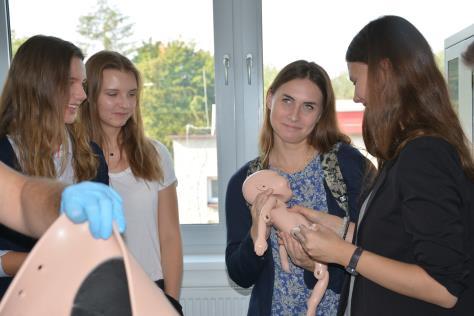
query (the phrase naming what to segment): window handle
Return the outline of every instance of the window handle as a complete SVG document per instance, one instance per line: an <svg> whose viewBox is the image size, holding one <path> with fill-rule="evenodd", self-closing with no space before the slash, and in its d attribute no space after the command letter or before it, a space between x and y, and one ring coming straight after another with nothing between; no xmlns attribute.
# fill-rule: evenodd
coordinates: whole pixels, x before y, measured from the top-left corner
<svg viewBox="0 0 474 316"><path fill-rule="evenodd" d="M230 56L227 54L226 53L223 57L224 70L225 82L226 87L228 84L228 79L230 64Z"/></svg>
<svg viewBox="0 0 474 316"><path fill-rule="evenodd" d="M251 55L250 53L246 55L246 59L247 73L248 85L251 85L252 81L251 76L253 65L253 60L252 53Z"/></svg>

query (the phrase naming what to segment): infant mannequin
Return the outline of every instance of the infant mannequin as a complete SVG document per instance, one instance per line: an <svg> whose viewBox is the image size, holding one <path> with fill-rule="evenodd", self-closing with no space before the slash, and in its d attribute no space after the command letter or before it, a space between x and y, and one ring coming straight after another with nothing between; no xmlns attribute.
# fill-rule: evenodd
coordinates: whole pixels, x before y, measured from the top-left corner
<svg viewBox="0 0 474 316"><path fill-rule="evenodd" d="M290 233L291 235L298 230L300 225L304 225L311 228L312 225L305 217L298 213L289 212L285 203L291 199L292 193L287 180L276 172L271 170L261 170L252 174L244 181L242 190L244 197L249 204L253 204L258 194L268 189L274 190L260 211L257 229L257 237L254 243L254 248L255 252L258 256L262 256L268 248L265 234L267 226L273 225L278 231ZM321 300L327 287L329 279L329 274L327 270L327 266L316 261L314 275L318 280L308 301L308 310L307 315L315 316L317 306ZM284 245L279 245L279 252L281 260L282 269L290 274L290 266L289 268L288 256Z"/></svg>

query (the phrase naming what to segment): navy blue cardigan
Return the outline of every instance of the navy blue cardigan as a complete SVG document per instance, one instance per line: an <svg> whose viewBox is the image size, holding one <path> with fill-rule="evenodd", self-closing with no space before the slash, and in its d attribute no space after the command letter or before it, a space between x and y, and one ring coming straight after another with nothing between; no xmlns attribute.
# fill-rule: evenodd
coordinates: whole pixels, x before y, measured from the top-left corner
<svg viewBox="0 0 474 316"><path fill-rule="evenodd" d="M270 315L274 276L274 264L270 246L262 257L255 255L253 242L250 236L251 216L242 193L242 185L247 175L248 163L233 175L228 184L226 196L226 218L227 234L226 263L228 274L233 281L240 286L246 288L253 286L249 307L248 315L257 316ZM337 154L339 164L347 189L351 222L355 222L358 216L360 203L363 197L361 191L365 177L373 170L373 166L358 150L347 144L341 144ZM337 293L341 291L345 271L341 266L329 265L330 280L328 287ZM342 217L346 215L338 205L327 186L326 182L324 182L329 213ZM306 286L312 289L317 281L313 276L313 272L305 270L304 277Z"/></svg>
<svg viewBox="0 0 474 316"><path fill-rule="evenodd" d="M37 240L19 233L5 226L0 224L0 250L9 250L21 252L29 252L33 247ZM6 136L0 138L0 161L12 168L20 172L22 172L15 154L10 142ZM103 153L99 146L95 143L91 143L91 147L93 151L99 158L99 165L96 176L92 181L106 184L109 185L108 168ZM3 295L11 282L12 278L6 277L0 277L0 299Z"/></svg>

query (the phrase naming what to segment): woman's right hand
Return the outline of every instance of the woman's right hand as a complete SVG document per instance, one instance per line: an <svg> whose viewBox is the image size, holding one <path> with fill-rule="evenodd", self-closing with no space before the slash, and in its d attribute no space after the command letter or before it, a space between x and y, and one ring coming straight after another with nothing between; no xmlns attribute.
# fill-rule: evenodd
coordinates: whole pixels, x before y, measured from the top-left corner
<svg viewBox="0 0 474 316"><path fill-rule="evenodd" d="M355 246L347 242L341 240L341 238L331 229L323 225L318 225L318 224L311 228L309 228L303 225L298 226L299 229L294 231L293 235L299 242L308 255L315 260L322 263L335 263L343 265L347 265L347 262L343 262L342 258L342 254L346 254L352 250L346 250L349 249L355 248Z"/></svg>
<svg viewBox="0 0 474 316"><path fill-rule="evenodd" d="M323 225L327 227L332 229L334 232L338 233L342 224L343 218L320 211L316 211L312 209L297 205L287 209L291 212L295 212L299 213L305 217L309 221L313 223Z"/></svg>
<svg viewBox="0 0 474 316"><path fill-rule="evenodd" d="M319 224L331 229L334 232L339 235L341 231L343 223L343 218L320 211L316 211L302 206L297 205L287 209L291 212L295 212L302 215L309 221L316 224ZM351 241L353 233L354 228L354 224L350 222L346 236L346 241Z"/></svg>
<svg viewBox="0 0 474 316"><path fill-rule="evenodd" d="M250 230L252 241L253 239L254 243L257 237L258 228L258 224L260 216L263 206L267 203L270 196L273 192L271 188L261 192L257 195L253 204L250 211L251 213L252 221L251 232ZM269 220L266 230L265 235L266 239L268 239L270 232L271 223Z"/></svg>

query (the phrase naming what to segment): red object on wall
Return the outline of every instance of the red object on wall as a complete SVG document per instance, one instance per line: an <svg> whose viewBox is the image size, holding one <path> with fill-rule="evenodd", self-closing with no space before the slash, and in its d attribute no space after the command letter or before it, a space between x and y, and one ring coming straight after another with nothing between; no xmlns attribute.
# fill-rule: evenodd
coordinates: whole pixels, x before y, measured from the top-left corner
<svg viewBox="0 0 474 316"><path fill-rule="evenodd" d="M363 116L364 112L360 111L352 111L348 112L336 112L339 126L342 132L346 134L362 134L362 124Z"/></svg>

